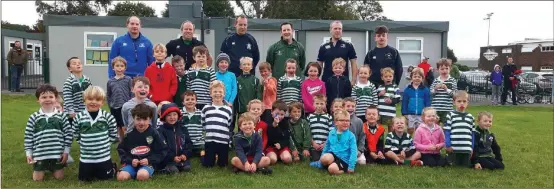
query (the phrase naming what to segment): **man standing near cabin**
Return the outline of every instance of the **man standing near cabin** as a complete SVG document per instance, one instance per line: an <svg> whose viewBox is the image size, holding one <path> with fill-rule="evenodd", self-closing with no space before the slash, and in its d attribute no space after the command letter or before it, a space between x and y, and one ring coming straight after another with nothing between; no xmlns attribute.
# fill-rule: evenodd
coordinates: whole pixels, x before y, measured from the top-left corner
<svg viewBox="0 0 554 189"><path fill-rule="evenodd" d="M388 35L389 29L385 26L378 26L375 30L375 35L376 47L367 53L364 60L364 64L368 64L372 72L370 80L377 88L384 83L381 76L381 69L384 68L389 67L394 70L394 83L398 86L402 78L403 68L402 61L399 54L398 50L388 45Z"/></svg>
<svg viewBox="0 0 554 189"><path fill-rule="evenodd" d="M317 62L322 65L323 69L322 81L327 81L329 77L333 76L332 65L332 61L336 58L341 58L348 62L349 61L351 65L351 69L352 76L351 81L351 85L355 85L357 80L357 55L352 43L348 42L342 40L342 23L339 21L333 21L330 25L331 38L329 42L325 43L320 46L319 51L317 58ZM349 68L347 63L344 70L344 76L349 77Z"/></svg>
<svg viewBox="0 0 554 189"><path fill-rule="evenodd" d="M21 80L21 75L23 71L23 69L28 60L28 55L22 47L20 41L15 41L14 46L14 47L10 49L7 55L7 60L10 67L10 72L11 80L10 91L13 92L22 92L21 88L20 87Z"/></svg>
<svg viewBox="0 0 554 189"><path fill-rule="evenodd" d="M114 77L115 73L111 65L111 62L115 57L120 56L124 58L127 62L126 70L124 74L133 78L137 76L142 76L147 67L155 60L153 56L153 46L150 40L140 32L141 26L141 22L139 18L135 16L130 16L127 20L126 24L128 31L127 33L119 37L113 42L109 55L108 73L110 78Z"/></svg>
<svg viewBox="0 0 554 189"><path fill-rule="evenodd" d="M191 21L187 20L182 23L181 28L181 37L170 41L166 44L167 52L167 56L174 56L178 55L184 58L185 66L185 70L189 70L189 69L195 62L193 56L192 49L197 46L203 46L207 48L203 42L194 37L195 26ZM211 66L212 62L211 57L208 57L207 62L208 66Z"/></svg>
<svg viewBox="0 0 554 189"><path fill-rule="evenodd" d="M304 46L293 38L293 32L294 32L292 23L285 22L280 25L281 35L281 39L277 42L270 46L267 52L266 61L271 64L272 68L272 76L277 79L281 78L286 72L285 68L287 60L291 58L297 61L296 75L301 76L305 67L305 50Z"/></svg>
<svg viewBox="0 0 554 189"><path fill-rule="evenodd" d="M228 70L235 74L237 77L241 75L240 64L239 60L243 57L252 57L253 61L251 73L253 76L255 73L256 67L260 59L259 54L260 56L257 42L253 36L247 32L248 21L245 15L240 15L235 20L235 24L236 32L228 36L223 42L220 51L229 55L231 61Z"/></svg>

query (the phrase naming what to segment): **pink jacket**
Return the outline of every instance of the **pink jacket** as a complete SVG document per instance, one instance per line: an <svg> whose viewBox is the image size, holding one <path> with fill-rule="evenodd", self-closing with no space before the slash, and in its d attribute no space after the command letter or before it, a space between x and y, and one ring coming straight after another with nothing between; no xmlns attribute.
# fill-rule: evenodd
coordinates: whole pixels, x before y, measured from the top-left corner
<svg viewBox="0 0 554 189"><path fill-rule="evenodd" d="M316 110L313 104L313 97L318 94L326 94L326 90L325 83L318 78L316 80L312 80L308 79L304 80L302 84L301 85L301 92L302 100L304 104L304 109L305 113L312 113Z"/></svg>
<svg viewBox="0 0 554 189"><path fill-rule="evenodd" d="M435 124L435 128L433 132L431 132L430 128L426 125L424 123L420 124L415 133L413 141L415 145L416 150L423 154L440 154L440 148L443 148L445 145L445 136L443 131L440 125ZM439 149L435 150L431 150L429 149L433 146L431 145L438 145Z"/></svg>

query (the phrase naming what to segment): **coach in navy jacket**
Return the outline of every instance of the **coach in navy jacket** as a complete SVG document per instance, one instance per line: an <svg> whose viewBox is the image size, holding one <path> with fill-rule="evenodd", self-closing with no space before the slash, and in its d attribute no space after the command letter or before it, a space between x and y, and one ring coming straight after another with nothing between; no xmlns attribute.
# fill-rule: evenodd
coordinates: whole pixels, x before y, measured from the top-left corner
<svg viewBox="0 0 554 189"><path fill-rule="evenodd" d="M220 51L229 55L231 61L228 70L235 74L238 77L242 72L240 69L240 57L251 57L253 60L251 74L255 74L255 70L259 60L260 60L260 56L257 42L253 36L247 33L247 18L243 16L240 16L236 18L235 24L236 32L228 36L223 42Z"/></svg>
<svg viewBox="0 0 554 189"><path fill-rule="evenodd" d="M128 32L126 34L119 37L114 41L111 47L109 54L108 73L110 78L114 77L115 73L112 68L111 63L112 59L118 56L123 57L127 62L126 70L125 75L132 77L144 75L144 72L149 65L155 60L153 56L153 46L150 40L145 36L140 33L141 23L138 17L134 16L128 18L127 23Z"/></svg>

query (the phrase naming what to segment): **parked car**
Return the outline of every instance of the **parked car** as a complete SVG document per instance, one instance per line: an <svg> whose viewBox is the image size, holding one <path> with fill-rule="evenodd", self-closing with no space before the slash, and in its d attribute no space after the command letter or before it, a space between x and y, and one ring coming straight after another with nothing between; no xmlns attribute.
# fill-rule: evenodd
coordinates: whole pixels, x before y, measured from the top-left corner
<svg viewBox="0 0 554 189"><path fill-rule="evenodd" d="M552 83L554 78L554 74L550 72L526 72L522 74L521 78L527 82L535 84L539 88L539 92L551 93L552 91Z"/></svg>
<svg viewBox="0 0 554 189"><path fill-rule="evenodd" d="M467 93L474 94L478 93L483 94L492 94L492 84L490 81L490 73L482 71L468 71L466 72L462 72L458 81L458 90L465 90L469 92ZM537 86L534 84L523 80L518 83L518 91L522 93L529 94L537 94ZM548 83L551 85L553 83Z"/></svg>

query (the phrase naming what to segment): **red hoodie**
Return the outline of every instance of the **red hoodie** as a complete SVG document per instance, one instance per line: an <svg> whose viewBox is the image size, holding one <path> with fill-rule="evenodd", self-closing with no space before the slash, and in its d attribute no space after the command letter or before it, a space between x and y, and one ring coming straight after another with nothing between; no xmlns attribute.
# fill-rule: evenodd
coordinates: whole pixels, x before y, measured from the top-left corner
<svg viewBox="0 0 554 189"><path fill-rule="evenodd" d="M173 98L176 93L178 86L178 81L175 70L170 63L166 62L164 63L162 68L160 69L155 62L146 68L144 75L150 80L150 88L149 92L151 96L150 98L156 105L163 101L168 101L172 102Z"/></svg>

